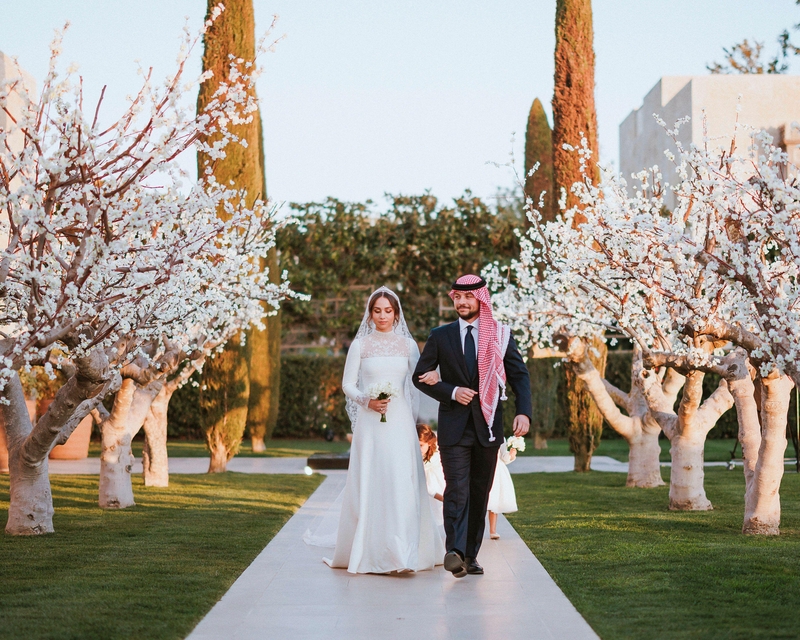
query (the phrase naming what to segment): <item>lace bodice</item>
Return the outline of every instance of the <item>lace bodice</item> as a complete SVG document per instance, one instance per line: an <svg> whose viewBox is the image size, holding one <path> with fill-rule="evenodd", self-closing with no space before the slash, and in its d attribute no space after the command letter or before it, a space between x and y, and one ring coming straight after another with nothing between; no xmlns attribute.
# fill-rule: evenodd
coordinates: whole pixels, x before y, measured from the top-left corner
<svg viewBox="0 0 800 640"><path fill-rule="evenodd" d="M410 352L409 345L409 340L403 336L390 332L385 333L374 331L361 340L361 358L386 357L408 357Z"/></svg>
<svg viewBox="0 0 800 640"><path fill-rule="evenodd" d="M389 382L403 394L403 400L413 405L412 397L413 389L410 380L419 357L419 350L414 340L392 333L373 332L364 338L354 340L348 351L342 385L344 393L361 407L366 408L370 400L368 389L372 384Z"/></svg>

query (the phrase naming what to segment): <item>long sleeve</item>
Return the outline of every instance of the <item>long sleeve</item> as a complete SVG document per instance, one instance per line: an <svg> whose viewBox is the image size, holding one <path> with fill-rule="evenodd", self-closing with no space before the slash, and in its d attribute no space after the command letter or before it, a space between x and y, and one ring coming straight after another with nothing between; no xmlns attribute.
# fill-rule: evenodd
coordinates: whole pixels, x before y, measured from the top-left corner
<svg viewBox="0 0 800 640"><path fill-rule="evenodd" d="M412 379L414 385L423 393L433 398L445 406L450 408L454 389L456 385L450 384L441 380L434 385L427 385L419 381L419 376L429 371L435 370L439 365L439 360L437 338L432 331L425 345L422 353L416 366Z"/></svg>
<svg viewBox="0 0 800 640"><path fill-rule="evenodd" d="M361 345L359 340L355 340L351 345L348 351L343 375L342 388L346 396L361 406L366 407L370 400L369 396L361 392L358 387L358 380L361 363Z"/></svg>
<svg viewBox="0 0 800 640"><path fill-rule="evenodd" d="M414 386L412 381L416 366L420 358L420 354L418 346L415 340L408 338L409 345L408 372L408 377L406 384L408 385L410 397L409 399L414 420L418 421L420 402L420 396L419 392Z"/></svg>
<svg viewBox="0 0 800 640"><path fill-rule="evenodd" d="M499 447L498 456L500 461L507 465L511 463L510 450L509 452L508 446L505 440L503 444Z"/></svg>

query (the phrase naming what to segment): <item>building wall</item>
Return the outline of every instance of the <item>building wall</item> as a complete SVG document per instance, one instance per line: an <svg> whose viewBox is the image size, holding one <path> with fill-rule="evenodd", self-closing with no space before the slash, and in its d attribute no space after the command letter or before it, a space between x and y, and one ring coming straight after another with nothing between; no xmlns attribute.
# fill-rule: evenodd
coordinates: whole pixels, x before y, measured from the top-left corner
<svg viewBox="0 0 800 640"><path fill-rule="evenodd" d="M11 58L0 51L0 89L4 87L7 83L16 81L21 78L28 90L35 99L35 82L31 76L24 71L19 69ZM9 97L8 102L9 111L16 117L21 111L23 107L23 101L16 92L12 92ZM14 127L11 119L4 111L0 110L0 129L7 130ZM21 149L22 141L21 133L12 134L11 145L12 150Z"/></svg>
<svg viewBox="0 0 800 640"><path fill-rule="evenodd" d="M619 127L620 145L620 171L629 184L629 192L634 193L636 186L630 175L657 165L660 169L665 182L673 183L677 180L673 164L664 155L665 150L676 151L675 145L652 115L657 113L671 129L678 119L689 116L691 121L680 128L679 139L682 144L704 145L704 125L707 130L709 148L713 150L729 149L735 128L737 105L741 105L739 124L764 129L773 136L775 142L784 146L796 164L800 164L800 134L790 126L795 122L800 122L800 76L772 75L709 75L705 76L664 76L644 98L642 106L632 111ZM740 130L736 140L738 153L746 153L750 144L746 130ZM675 206L672 194L667 192L664 203L669 207Z"/></svg>

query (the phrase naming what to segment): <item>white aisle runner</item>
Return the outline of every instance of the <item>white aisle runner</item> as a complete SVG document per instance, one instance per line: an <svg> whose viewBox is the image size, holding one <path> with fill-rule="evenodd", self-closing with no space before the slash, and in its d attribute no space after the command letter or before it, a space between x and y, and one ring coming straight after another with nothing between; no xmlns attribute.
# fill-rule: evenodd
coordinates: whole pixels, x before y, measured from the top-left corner
<svg viewBox="0 0 800 640"><path fill-rule="evenodd" d="M552 639L565 640L597 639L597 635L582 618L506 520L501 517L497 527L502 539L483 543L479 558L487 574L456 579L442 569L398 576L354 575L327 567L321 558L328 550L304 544L302 534L319 520L344 486L345 472L333 472L260 554L189 636L189 640L422 640L522 640Z"/></svg>

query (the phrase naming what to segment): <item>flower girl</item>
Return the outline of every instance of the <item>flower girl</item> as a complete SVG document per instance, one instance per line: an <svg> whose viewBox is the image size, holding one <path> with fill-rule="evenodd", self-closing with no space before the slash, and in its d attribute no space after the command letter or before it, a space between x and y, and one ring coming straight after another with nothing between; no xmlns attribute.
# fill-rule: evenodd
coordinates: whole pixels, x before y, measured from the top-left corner
<svg viewBox="0 0 800 640"><path fill-rule="evenodd" d="M431 505L436 523L443 526L442 502L445 485L445 481L440 456L437 445L437 436L428 425L420 423L416 425L425 474L428 493L433 500Z"/></svg>
<svg viewBox="0 0 800 640"><path fill-rule="evenodd" d="M518 511L513 482L507 466L516 459L517 450L524 451L525 443L522 438L514 437L507 439L498 450L498 462L496 466L494 478L488 501L488 513L490 533L490 538L496 540L500 537L496 530L498 513L510 513Z"/></svg>

